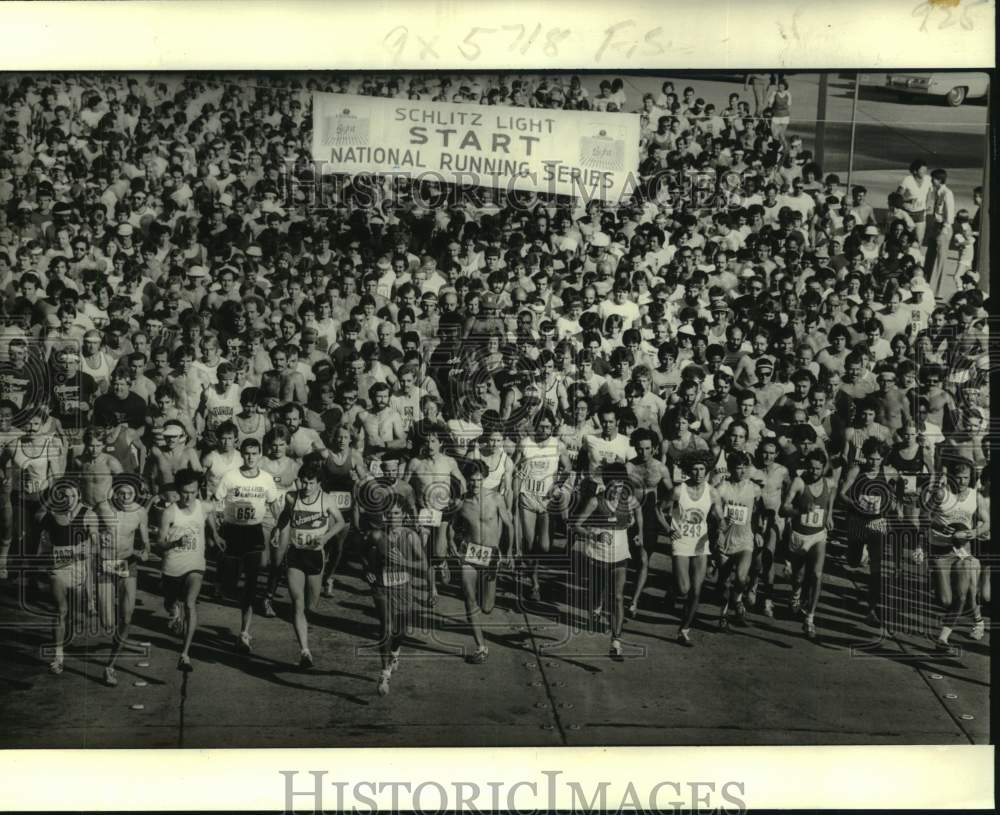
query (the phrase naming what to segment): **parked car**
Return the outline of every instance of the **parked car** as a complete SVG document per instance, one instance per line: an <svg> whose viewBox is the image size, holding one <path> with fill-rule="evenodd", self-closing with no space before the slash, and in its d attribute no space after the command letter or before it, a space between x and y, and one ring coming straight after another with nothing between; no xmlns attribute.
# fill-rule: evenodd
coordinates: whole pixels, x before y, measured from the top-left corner
<svg viewBox="0 0 1000 815"><path fill-rule="evenodd" d="M949 106L959 106L968 99L981 98L986 95L989 82L987 74L978 72L938 72L916 73L887 73L885 86L888 90L905 94L939 97Z"/></svg>

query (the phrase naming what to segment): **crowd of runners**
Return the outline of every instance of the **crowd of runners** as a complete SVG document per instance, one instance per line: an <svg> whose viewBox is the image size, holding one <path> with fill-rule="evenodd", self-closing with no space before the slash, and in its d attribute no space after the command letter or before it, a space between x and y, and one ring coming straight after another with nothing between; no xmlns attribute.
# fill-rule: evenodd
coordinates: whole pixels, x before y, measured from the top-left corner
<svg viewBox="0 0 1000 815"><path fill-rule="evenodd" d="M134 607L137 573L157 569L182 671L192 671L200 602L239 597L234 647L251 653L253 615L276 616L275 597L287 591L301 667L310 668L309 616L343 570L366 576L381 624L379 692L385 694L416 606L434 607L440 590L464 597L476 664L489 657L481 623L502 589L530 605L545 599L553 552L571 556L579 610L610 635L610 657L621 660L623 627L640 609L656 604L676 620L678 642L689 647L706 580L720 598L719 628L790 611L810 640L823 635L817 612L830 538L846 543L844 558L868 580L866 625L882 626L884 564L922 563L939 616L937 643L944 650L959 624L981 639L990 586L983 558L989 534L987 311L978 276L979 211L958 210L945 171L916 158L885 201L819 167L801 135L789 132L790 93L784 79L755 74L725 99L705 101L681 82L636 99L618 79L589 94L578 78L93 76L0 77L0 484L0 577L54 603L54 675L62 672L70 615L90 607L113 639L103 679L112 686ZM642 183L627 201L605 203L552 195L514 195L407 180L378 180L375 206L361 206L358 179L343 178L327 201L315 197L309 96L313 90L474 103L640 113ZM653 554L669 555L671 589L665 600L646 591Z"/></svg>

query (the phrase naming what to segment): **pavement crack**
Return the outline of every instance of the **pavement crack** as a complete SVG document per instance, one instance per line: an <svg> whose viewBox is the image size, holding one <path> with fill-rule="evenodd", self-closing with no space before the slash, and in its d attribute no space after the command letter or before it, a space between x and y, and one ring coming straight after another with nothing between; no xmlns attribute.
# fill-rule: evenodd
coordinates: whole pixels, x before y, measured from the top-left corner
<svg viewBox="0 0 1000 815"><path fill-rule="evenodd" d="M537 662L539 673L543 683L550 710L559 733L560 738L564 746L568 746L566 731L555 700L552 687L547 674L545 666L535 634L533 626L526 611L522 608L521 612L530 638L532 651Z"/></svg>

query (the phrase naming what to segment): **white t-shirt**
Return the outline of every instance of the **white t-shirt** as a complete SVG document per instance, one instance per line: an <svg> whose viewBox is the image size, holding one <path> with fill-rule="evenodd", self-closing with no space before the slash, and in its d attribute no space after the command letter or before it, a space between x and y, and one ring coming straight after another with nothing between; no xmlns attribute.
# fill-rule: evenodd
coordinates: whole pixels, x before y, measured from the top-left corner
<svg viewBox="0 0 1000 815"><path fill-rule="evenodd" d="M899 187L903 188L904 202L904 208L909 212L920 212L926 209L927 198L932 186L930 176L924 177L920 182L911 174L907 174L900 182ZM916 200L905 200L908 196Z"/></svg>
<svg viewBox="0 0 1000 815"><path fill-rule="evenodd" d="M609 301L602 301L599 305L599 314L602 320L606 320L609 315L614 314L622 316L626 328L629 328L640 316L640 311L638 305L631 301L626 300L626 302L619 305Z"/></svg>
<svg viewBox="0 0 1000 815"><path fill-rule="evenodd" d="M636 453L631 445L628 437L622 434L617 434L613 440L606 440L599 436L585 436L584 444L588 451L590 463L596 466L606 463L617 462L624 463L635 457Z"/></svg>
<svg viewBox="0 0 1000 815"><path fill-rule="evenodd" d="M278 501L285 494L276 485L272 476L261 469L254 478L246 477L239 468L228 472L223 476L214 494L214 498L222 504L225 523L246 526L260 525L266 514L267 504Z"/></svg>

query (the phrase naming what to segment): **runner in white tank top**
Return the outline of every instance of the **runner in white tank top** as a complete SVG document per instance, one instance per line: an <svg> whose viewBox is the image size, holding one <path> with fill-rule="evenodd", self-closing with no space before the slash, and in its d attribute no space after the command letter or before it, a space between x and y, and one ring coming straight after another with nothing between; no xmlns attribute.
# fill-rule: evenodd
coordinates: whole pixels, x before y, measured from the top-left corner
<svg viewBox="0 0 1000 815"><path fill-rule="evenodd" d="M184 469L175 474L174 486L179 499L163 511L160 540L157 546L162 558L162 578L165 606L170 618L168 626L173 633L182 635L184 640L177 667L184 672L192 672L193 666L188 655L197 625L197 603L206 567L206 525L213 510L212 505L197 498L201 475L192 469Z"/></svg>
<svg viewBox="0 0 1000 815"><path fill-rule="evenodd" d="M942 628L937 641L938 648L943 651L951 651L948 639L964 612L967 596L971 599L974 621L971 637L976 640L982 637L985 627L974 599L980 563L970 552L971 541L988 534L990 526L989 512L982 494L972 487L974 465L968 459L949 462L945 467L946 479L932 494L930 545L934 566L935 592L938 603L945 608Z"/></svg>
<svg viewBox="0 0 1000 815"><path fill-rule="evenodd" d="M518 500L519 530L522 556L548 553L550 546L550 504L562 453L562 445L555 433L556 423L553 413L543 408L539 413L535 423L535 435L521 440L515 457L513 491ZM537 602L541 597L538 575L538 559L534 558L532 572L530 598Z"/></svg>
<svg viewBox="0 0 1000 815"><path fill-rule="evenodd" d="M675 600L683 601L678 642L687 647L693 646L689 633L697 613L701 590L707 570L707 557L709 546L708 522L710 513L714 513L717 520L723 517L721 500L716 490L707 483L708 467L706 463L707 456L695 454L683 461L682 466L687 476L686 482L677 485L673 490L669 535L672 545L673 572L675 583Z"/></svg>

